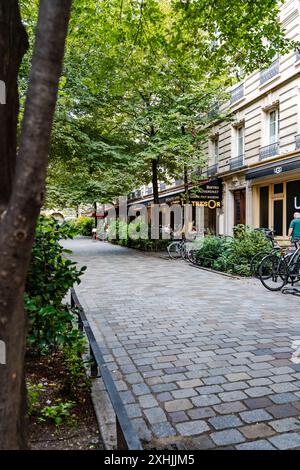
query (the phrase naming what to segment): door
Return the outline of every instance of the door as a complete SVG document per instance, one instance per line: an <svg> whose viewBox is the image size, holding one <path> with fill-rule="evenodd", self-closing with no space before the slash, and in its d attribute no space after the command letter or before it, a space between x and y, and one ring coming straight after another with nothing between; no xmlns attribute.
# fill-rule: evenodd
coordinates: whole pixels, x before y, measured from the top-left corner
<svg viewBox="0 0 300 470"><path fill-rule="evenodd" d="M238 190L234 191L234 225L242 224L245 225L246 219L246 194L245 189L240 189L242 190Z"/></svg>
<svg viewBox="0 0 300 470"><path fill-rule="evenodd" d="M276 236L282 236L283 234L283 199L273 200L274 225L273 227L275 235Z"/></svg>

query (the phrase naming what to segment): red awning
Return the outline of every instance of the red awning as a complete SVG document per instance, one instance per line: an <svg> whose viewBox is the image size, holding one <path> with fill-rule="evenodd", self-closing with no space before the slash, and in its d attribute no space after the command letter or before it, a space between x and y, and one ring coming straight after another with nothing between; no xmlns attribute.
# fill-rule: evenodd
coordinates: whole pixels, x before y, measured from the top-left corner
<svg viewBox="0 0 300 470"><path fill-rule="evenodd" d="M87 215L89 217L93 218L97 217L97 219L105 219L103 218L107 217L108 213L107 211L104 212L95 214L97 213L93 212Z"/></svg>

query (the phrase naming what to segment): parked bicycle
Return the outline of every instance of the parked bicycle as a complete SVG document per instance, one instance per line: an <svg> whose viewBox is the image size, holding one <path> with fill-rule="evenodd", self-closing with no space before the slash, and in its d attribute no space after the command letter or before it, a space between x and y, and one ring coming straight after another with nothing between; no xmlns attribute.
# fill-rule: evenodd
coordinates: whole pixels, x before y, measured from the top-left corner
<svg viewBox="0 0 300 470"><path fill-rule="evenodd" d="M274 236L275 232L273 230L266 228L260 228L254 230L262 232L265 236L270 242L271 243L270 248L269 250L264 250L259 252L254 255L250 263L250 271L253 277L259 277L259 267L263 258L268 255L271 254L278 252L282 249L274 238Z"/></svg>
<svg viewBox="0 0 300 470"><path fill-rule="evenodd" d="M259 278L262 283L268 290L275 291L279 291L288 283L293 286L295 283L300 281L300 243L299 239L295 239L292 243L294 244L294 251L290 250L282 249L266 256L262 260L259 266L258 273L259 271Z"/></svg>
<svg viewBox="0 0 300 470"><path fill-rule="evenodd" d="M171 259L185 258L186 254L186 243L184 239L180 240L178 240L171 242L169 246L167 248L168 253Z"/></svg>

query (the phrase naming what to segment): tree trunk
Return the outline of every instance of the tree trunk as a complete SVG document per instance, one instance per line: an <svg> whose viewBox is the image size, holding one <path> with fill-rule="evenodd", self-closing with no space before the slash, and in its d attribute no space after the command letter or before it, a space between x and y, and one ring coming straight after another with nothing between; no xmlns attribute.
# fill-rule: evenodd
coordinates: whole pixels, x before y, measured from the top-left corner
<svg viewBox="0 0 300 470"><path fill-rule="evenodd" d="M188 177L188 173L186 165L184 165L184 179L185 197L185 204L189 204L189 194Z"/></svg>
<svg viewBox="0 0 300 470"><path fill-rule="evenodd" d="M153 196L153 200L154 204L159 204L159 200L158 183L158 178L157 169L158 163L156 159L152 159L152 178Z"/></svg>
<svg viewBox="0 0 300 470"><path fill-rule="evenodd" d="M94 205L94 215L95 213L94 218L95 228L97 228L97 203L95 200Z"/></svg>
<svg viewBox="0 0 300 470"><path fill-rule="evenodd" d="M188 165L184 164L184 179L185 197L185 204L189 204L189 196L188 179L188 173L187 166ZM182 123L181 128L182 135L184 135L186 134L185 125L183 124Z"/></svg>
<svg viewBox="0 0 300 470"><path fill-rule="evenodd" d="M36 38L29 80L29 85L20 140L20 147L12 192L6 211L0 222L0 315L1 339L6 343L6 365L0 367L0 449L20 449L26 447L24 428L25 403L24 384L25 318L23 303L24 286L33 243L36 223L44 198L45 180L52 123L56 100L59 78L61 71L71 0L41 0Z"/></svg>
<svg viewBox="0 0 300 470"><path fill-rule="evenodd" d="M6 209L12 189L12 182L15 169L16 158L17 130L18 113L19 109L17 80L20 63L28 47L27 35L21 21L18 3L18 0L0 0L0 79L2 82L1 98L6 98L0 105L0 210L0 214Z"/></svg>

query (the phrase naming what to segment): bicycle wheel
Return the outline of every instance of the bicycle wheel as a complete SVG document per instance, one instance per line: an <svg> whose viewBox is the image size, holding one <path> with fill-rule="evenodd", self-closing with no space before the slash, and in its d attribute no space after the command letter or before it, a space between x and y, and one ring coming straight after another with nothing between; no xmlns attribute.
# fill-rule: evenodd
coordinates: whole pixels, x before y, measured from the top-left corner
<svg viewBox="0 0 300 470"><path fill-rule="evenodd" d="M168 253L171 259L177 259L181 257L182 248L181 247L181 242L175 241L171 243L167 248Z"/></svg>
<svg viewBox="0 0 300 470"><path fill-rule="evenodd" d="M191 249L193 250L189 250L188 255L188 260L193 264L197 264L196 251L196 250Z"/></svg>
<svg viewBox="0 0 300 470"><path fill-rule="evenodd" d="M266 252L258 252L258 253L254 255L251 261L250 265L250 269L252 276L257 277L259 277L259 267L263 258L269 254Z"/></svg>
<svg viewBox="0 0 300 470"><path fill-rule="evenodd" d="M288 266L285 260L282 258L273 254L265 256L260 264L259 269L259 278L263 285L269 290L273 291L277 291L281 290L283 286L287 283L288 277Z"/></svg>

